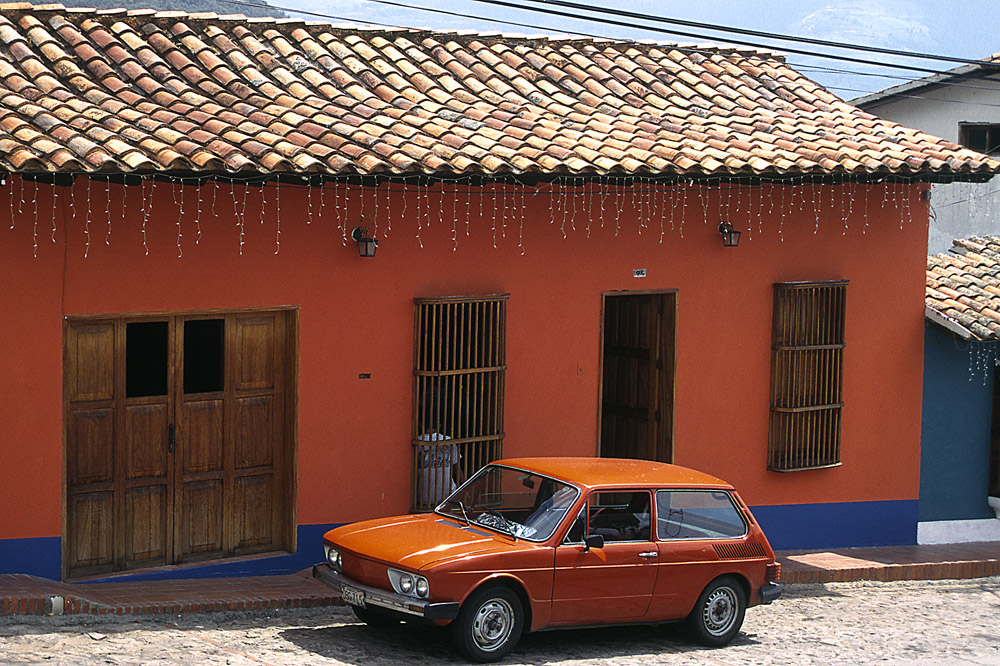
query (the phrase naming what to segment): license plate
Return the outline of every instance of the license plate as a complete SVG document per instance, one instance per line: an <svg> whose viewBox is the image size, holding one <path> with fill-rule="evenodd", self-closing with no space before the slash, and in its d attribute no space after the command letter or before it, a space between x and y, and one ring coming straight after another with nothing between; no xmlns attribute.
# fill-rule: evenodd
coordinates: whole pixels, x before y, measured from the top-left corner
<svg viewBox="0 0 1000 666"><path fill-rule="evenodd" d="M366 606L365 601L365 592L347 585L342 585L342 597L345 603L347 604L364 608Z"/></svg>

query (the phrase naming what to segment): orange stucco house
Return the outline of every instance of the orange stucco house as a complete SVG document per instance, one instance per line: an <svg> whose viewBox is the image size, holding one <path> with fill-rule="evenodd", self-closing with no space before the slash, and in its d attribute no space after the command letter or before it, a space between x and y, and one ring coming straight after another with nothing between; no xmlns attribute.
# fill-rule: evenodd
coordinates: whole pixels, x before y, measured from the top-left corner
<svg viewBox="0 0 1000 666"><path fill-rule="evenodd" d="M226 575L296 570L320 559L319 534L331 525L430 507L475 467L501 456L558 455L654 458L701 469L736 484L778 549L915 542L917 517L928 184L938 178L983 180L1000 170L999 162L854 109L766 52L625 42L543 39L337 27L324 24L149 12L96 12L19 4L0 7L0 213L0 275L5 313L0 330L0 444L0 571L76 579L126 572L148 577Z"/></svg>

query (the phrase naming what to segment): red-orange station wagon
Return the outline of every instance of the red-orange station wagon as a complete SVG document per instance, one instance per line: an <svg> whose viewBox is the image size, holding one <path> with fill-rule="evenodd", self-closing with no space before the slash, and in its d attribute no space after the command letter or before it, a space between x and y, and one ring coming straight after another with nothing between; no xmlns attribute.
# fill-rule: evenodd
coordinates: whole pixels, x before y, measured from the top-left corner
<svg viewBox="0 0 1000 666"><path fill-rule="evenodd" d="M588 458L525 458L499 461L484 467L430 513L372 520L336 528L323 536L327 562L314 567L314 575L338 590L360 620L375 626L413 619L450 626L454 645L467 658L483 662L498 660L512 650L524 631L619 623L654 623L685 620L696 641L711 646L725 645L739 633L746 607L774 601L782 593L774 552L749 509L730 484L706 474L679 466L644 461Z"/></svg>

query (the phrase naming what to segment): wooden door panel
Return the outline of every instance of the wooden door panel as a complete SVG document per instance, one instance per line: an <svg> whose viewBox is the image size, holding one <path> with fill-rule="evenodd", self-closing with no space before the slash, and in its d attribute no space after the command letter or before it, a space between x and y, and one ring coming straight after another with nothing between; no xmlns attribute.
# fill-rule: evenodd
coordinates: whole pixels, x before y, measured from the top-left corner
<svg viewBox="0 0 1000 666"><path fill-rule="evenodd" d="M295 538L282 521L289 518L285 464L286 356L286 312L220 315L219 336L198 325L185 337L186 323L206 316L128 317L70 322L66 327L64 388L66 411L64 573L70 577L274 549ZM157 347L158 353L151 362L145 347ZM212 382L210 363L218 366L217 380ZM157 323L160 328L134 326Z"/></svg>
<svg viewBox="0 0 1000 666"><path fill-rule="evenodd" d="M113 322L104 322L95 324L73 326L68 329L66 354L67 370L67 392L69 401L77 401L111 400L114 396L115 377L114 349L115 339Z"/></svg>
<svg viewBox="0 0 1000 666"><path fill-rule="evenodd" d="M165 478L167 474L168 438L168 420L167 405L163 403L135 405L126 408L125 425L125 445L127 449L127 457L126 480L145 478Z"/></svg>
<svg viewBox="0 0 1000 666"><path fill-rule="evenodd" d="M604 341L603 358L600 455L607 457L641 458L664 461L671 461L673 373L673 310L676 297L672 294L609 295L605 300L603 331Z"/></svg>
<svg viewBox="0 0 1000 666"><path fill-rule="evenodd" d="M238 398L237 403L234 465L236 470L269 466L273 465L274 445L275 399L271 396L254 396L256 397Z"/></svg>
<svg viewBox="0 0 1000 666"><path fill-rule="evenodd" d="M179 438L182 451L182 474L200 473L214 471L221 472L223 468L224 420L224 401L219 399L184 402L181 407Z"/></svg>
<svg viewBox="0 0 1000 666"><path fill-rule="evenodd" d="M71 494L67 499L67 537L74 546L70 551L68 566L70 571L106 567L109 571L113 565L112 521L113 494L111 490L106 491Z"/></svg>
<svg viewBox="0 0 1000 666"><path fill-rule="evenodd" d="M125 511L126 515L125 550L126 563L165 564L168 556L166 539L167 529L167 484L156 484L125 489Z"/></svg>
<svg viewBox="0 0 1000 666"><path fill-rule="evenodd" d="M67 433L67 483L70 487L81 484L113 481L114 408L108 408L75 410L70 411Z"/></svg>
<svg viewBox="0 0 1000 666"><path fill-rule="evenodd" d="M274 506L272 499L275 495L272 475L256 475L238 478L236 482L234 514L235 522L235 530L238 537L235 545L238 550L259 549L266 546L270 547L274 541L272 510Z"/></svg>
<svg viewBox="0 0 1000 666"><path fill-rule="evenodd" d="M221 553L223 546L223 484L221 479L210 479L185 483L182 493L182 503L180 524L182 556L196 554Z"/></svg>
<svg viewBox="0 0 1000 666"><path fill-rule="evenodd" d="M272 388L275 384L276 321L274 316L258 317L240 317L236 319L237 327L237 390Z"/></svg>

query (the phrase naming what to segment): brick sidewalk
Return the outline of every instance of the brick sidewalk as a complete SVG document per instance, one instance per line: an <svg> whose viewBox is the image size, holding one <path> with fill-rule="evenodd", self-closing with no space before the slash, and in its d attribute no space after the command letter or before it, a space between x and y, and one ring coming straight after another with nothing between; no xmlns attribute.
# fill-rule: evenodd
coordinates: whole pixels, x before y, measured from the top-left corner
<svg viewBox="0 0 1000 666"><path fill-rule="evenodd" d="M112 614L117 615L163 614L279 609L339 605L343 602L333 590L312 578L307 570L298 574L251 577L109 582L89 584L66 583L25 575L0 575L0 615ZM784 582L793 584L879 580L885 581L970 578L1000 575L1000 542L983 543L844 549L825 551L786 551L778 553Z"/></svg>
<svg viewBox="0 0 1000 666"><path fill-rule="evenodd" d="M85 614L99 615L110 614L124 615L198 613L202 612L259 610L342 605L341 598L331 589L304 572L293 575L192 579L84 584L68 584L26 575L0 575L0 615L22 614L37 615Z"/></svg>
<svg viewBox="0 0 1000 666"><path fill-rule="evenodd" d="M826 551L784 551L777 554L782 566L782 581L789 583L818 583L869 580L883 581L908 580L963 579L1000 575L1000 541L975 543L842 549Z"/></svg>

